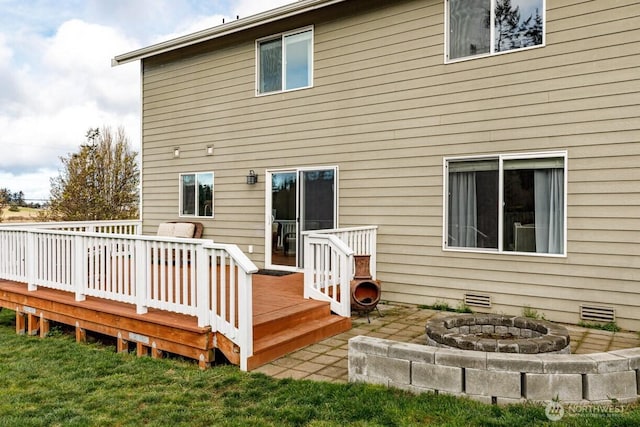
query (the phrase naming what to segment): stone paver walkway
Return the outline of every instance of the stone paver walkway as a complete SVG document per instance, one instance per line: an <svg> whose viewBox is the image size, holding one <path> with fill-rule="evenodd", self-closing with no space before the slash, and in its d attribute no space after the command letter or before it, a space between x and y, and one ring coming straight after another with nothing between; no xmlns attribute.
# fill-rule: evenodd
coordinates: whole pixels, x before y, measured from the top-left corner
<svg viewBox="0 0 640 427"><path fill-rule="evenodd" d="M255 370L276 378L304 379L344 383L348 382L348 340L354 336L363 335L404 342L425 343L425 326L428 319L452 315L452 313L423 309L416 306L395 304L378 304L383 318L375 311L370 314L371 323L367 322L366 316L353 316L352 321L353 327L348 331L289 354ZM627 332L614 333L566 324L571 336L571 350L573 354L593 353L635 347L640 347L640 338L637 333Z"/></svg>

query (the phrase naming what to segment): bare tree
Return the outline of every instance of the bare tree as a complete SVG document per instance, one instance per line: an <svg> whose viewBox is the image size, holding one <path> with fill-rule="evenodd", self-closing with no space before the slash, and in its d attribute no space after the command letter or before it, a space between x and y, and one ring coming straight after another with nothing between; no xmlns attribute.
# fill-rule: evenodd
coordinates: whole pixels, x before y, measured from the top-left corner
<svg viewBox="0 0 640 427"><path fill-rule="evenodd" d="M119 127L115 133L108 126L101 129L95 128L89 129L86 135L87 143L80 146L79 152L61 158L63 169L57 177L51 179L50 218L60 220L112 220L137 218L139 194L139 170L136 159L138 153L131 150L129 141L123 129Z"/></svg>

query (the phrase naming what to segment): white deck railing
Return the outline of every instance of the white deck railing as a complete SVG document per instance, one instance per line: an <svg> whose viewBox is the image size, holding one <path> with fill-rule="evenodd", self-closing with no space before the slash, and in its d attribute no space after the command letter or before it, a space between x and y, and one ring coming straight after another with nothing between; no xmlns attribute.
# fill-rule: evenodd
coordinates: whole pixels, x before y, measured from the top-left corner
<svg viewBox="0 0 640 427"><path fill-rule="evenodd" d="M350 303L351 295L350 285L354 275L354 260L353 255L370 255L370 273L375 281L377 273L376 261L377 227L372 226L324 230L318 230L303 232L304 246L304 297L330 301L332 311L342 316L350 317L351 313Z"/></svg>
<svg viewBox="0 0 640 427"><path fill-rule="evenodd" d="M0 278L27 283L30 292L41 286L75 293L75 300L82 301L88 296L134 304L138 313L145 314L149 307L189 315L196 316L200 327L210 326L214 332L219 331L240 347L241 369L247 370L247 360L253 354L252 293L252 275L259 269L234 245L217 244L210 240L136 235L140 225L113 224L114 228L107 224L63 224L39 223L25 227L0 225ZM107 232L74 231L97 229ZM117 234L117 230L127 231L133 234ZM73 231L65 230L70 225Z"/></svg>
<svg viewBox="0 0 640 427"><path fill-rule="evenodd" d="M142 221L138 220L115 220L111 221L76 221L54 222L40 222L18 223L12 223L4 222L0 223L0 228L33 228L54 230L77 231L93 232L115 234L137 235L142 234Z"/></svg>

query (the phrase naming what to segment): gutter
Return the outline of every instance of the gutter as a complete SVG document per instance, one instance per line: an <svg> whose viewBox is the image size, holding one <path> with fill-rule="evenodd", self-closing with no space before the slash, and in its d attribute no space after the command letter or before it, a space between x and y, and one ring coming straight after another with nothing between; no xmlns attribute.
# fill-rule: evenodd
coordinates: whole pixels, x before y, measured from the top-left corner
<svg viewBox="0 0 640 427"><path fill-rule="evenodd" d="M300 0L291 4L217 26L146 47L116 56L111 61L112 66L116 66L168 52L226 36L270 23L346 1L347 0Z"/></svg>

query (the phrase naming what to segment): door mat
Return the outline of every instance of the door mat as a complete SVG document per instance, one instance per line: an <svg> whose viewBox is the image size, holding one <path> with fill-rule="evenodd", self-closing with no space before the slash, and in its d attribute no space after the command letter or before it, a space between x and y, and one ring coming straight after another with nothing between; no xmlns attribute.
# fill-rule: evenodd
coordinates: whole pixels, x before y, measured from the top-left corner
<svg viewBox="0 0 640 427"><path fill-rule="evenodd" d="M271 276L278 276L278 277L287 275L294 274L294 272L278 270L260 269L255 274Z"/></svg>

